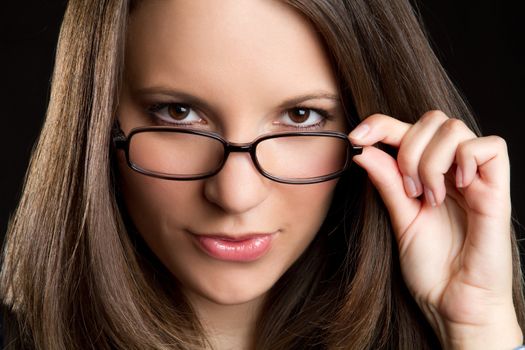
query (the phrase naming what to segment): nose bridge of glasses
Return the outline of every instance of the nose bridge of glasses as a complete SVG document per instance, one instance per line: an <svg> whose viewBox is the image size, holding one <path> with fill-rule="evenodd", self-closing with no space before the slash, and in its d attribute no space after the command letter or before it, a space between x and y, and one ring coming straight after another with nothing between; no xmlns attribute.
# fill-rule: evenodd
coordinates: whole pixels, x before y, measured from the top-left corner
<svg viewBox="0 0 525 350"><path fill-rule="evenodd" d="M228 153L239 152L251 152L254 146L253 143L228 143L226 146L226 150Z"/></svg>
<svg viewBox="0 0 525 350"><path fill-rule="evenodd" d="M255 142L245 143L237 143L227 142L225 145L225 152L223 162L221 168L220 166L219 172L224 167L227 161L230 157L228 156L232 153L248 153L247 157L251 158L251 162L253 162L252 166L260 172L259 168L257 164L255 152Z"/></svg>

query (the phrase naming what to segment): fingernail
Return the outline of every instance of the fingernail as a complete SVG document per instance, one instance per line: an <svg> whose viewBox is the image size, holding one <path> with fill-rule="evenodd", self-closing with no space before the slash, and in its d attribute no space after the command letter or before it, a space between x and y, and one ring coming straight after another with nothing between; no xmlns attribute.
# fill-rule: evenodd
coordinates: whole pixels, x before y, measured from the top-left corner
<svg viewBox="0 0 525 350"><path fill-rule="evenodd" d="M433 193L430 189L427 189L425 192L427 200L431 205L432 207L436 207L437 203L436 202L435 197Z"/></svg>
<svg viewBox="0 0 525 350"><path fill-rule="evenodd" d="M404 175L403 177L404 183L410 197L415 197L417 193L417 190L416 185L414 181L410 176Z"/></svg>
<svg viewBox="0 0 525 350"><path fill-rule="evenodd" d="M462 188L463 186L463 176L462 171L460 166L457 166L456 171L456 185L458 188Z"/></svg>
<svg viewBox="0 0 525 350"><path fill-rule="evenodd" d="M354 129L349 135L349 137L356 139L360 139L362 138L369 132L370 128L367 124L361 124L361 125Z"/></svg>

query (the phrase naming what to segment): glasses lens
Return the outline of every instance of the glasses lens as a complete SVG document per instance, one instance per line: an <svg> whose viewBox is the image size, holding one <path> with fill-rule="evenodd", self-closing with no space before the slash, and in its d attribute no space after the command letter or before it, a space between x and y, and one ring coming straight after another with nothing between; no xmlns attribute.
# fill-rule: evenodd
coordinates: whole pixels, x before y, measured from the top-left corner
<svg viewBox="0 0 525 350"><path fill-rule="evenodd" d="M278 177L284 180L301 180L311 179L328 176L336 173L344 169L347 160L348 142L344 139L333 136L299 136L298 135L267 139L258 144L256 153L259 164L265 171L273 176Z"/></svg>
<svg viewBox="0 0 525 350"><path fill-rule="evenodd" d="M206 174L218 168L222 162L224 152L224 148L222 143L214 138L201 135L177 132L161 131L147 131L134 134L131 138L129 148L129 157L130 161L135 167L148 172L171 176L186 177L192 177Z"/></svg>

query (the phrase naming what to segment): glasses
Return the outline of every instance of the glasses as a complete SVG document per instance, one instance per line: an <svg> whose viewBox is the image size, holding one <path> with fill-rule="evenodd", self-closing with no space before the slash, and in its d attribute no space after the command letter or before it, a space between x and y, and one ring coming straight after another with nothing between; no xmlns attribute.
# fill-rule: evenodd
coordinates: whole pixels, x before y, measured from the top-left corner
<svg viewBox="0 0 525 350"><path fill-rule="evenodd" d="M332 131L312 132L281 132L260 136L250 143L231 143L215 133L199 130L162 126L134 128L127 137L117 123L113 131L113 141L116 149L124 150L128 166L139 173L153 177L171 180L198 180L216 175L223 167L230 153L239 152L248 152L256 168L263 176L277 182L289 184L311 184L330 180L340 176L348 167L353 156L362 153L362 147L353 146L345 133Z"/></svg>

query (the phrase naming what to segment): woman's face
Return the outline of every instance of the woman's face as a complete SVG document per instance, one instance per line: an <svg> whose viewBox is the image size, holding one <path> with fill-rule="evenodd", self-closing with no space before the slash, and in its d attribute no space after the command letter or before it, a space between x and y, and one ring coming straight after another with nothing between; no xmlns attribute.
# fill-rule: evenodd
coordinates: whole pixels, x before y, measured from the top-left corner
<svg viewBox="0 0 525 350"><path fill-rule="evenodd" d="M247 143L262 134L277 131L313 130L345 130L345 124L335 78L320 41L312 27L290 7L277 1L203 1L152 0L143 2L132 12L127 42L125 80L119 104L118 118L125 134L138 126L169 125L201 129L218 133L230 142ZM277 183L262 176L256 169L248 153L231 153L222 170L211 178L193 181L171 181L146 176L133 171L126 165L123 151L119 153L119 167L125 204L136 227L154 253L181 283L188 296L202 297L217 304L237 304L260 299L303 252L315 236L325 217L331 201L336 180L311 185L293 185ZM301 102L302 109L294 109L297 105L281 107L285 101L301 96L320 93L336 97L311 98ZM203 238L207 235L225 235L236 238L255 234L264 234L245 243ZM255 252L214 255L201 242L206 242L217 249L255 249ZM180 93L193 96L205 102L205 106L190 104ZM327 110L332 116L325 120L322 115L307 108Z"/></svg>

